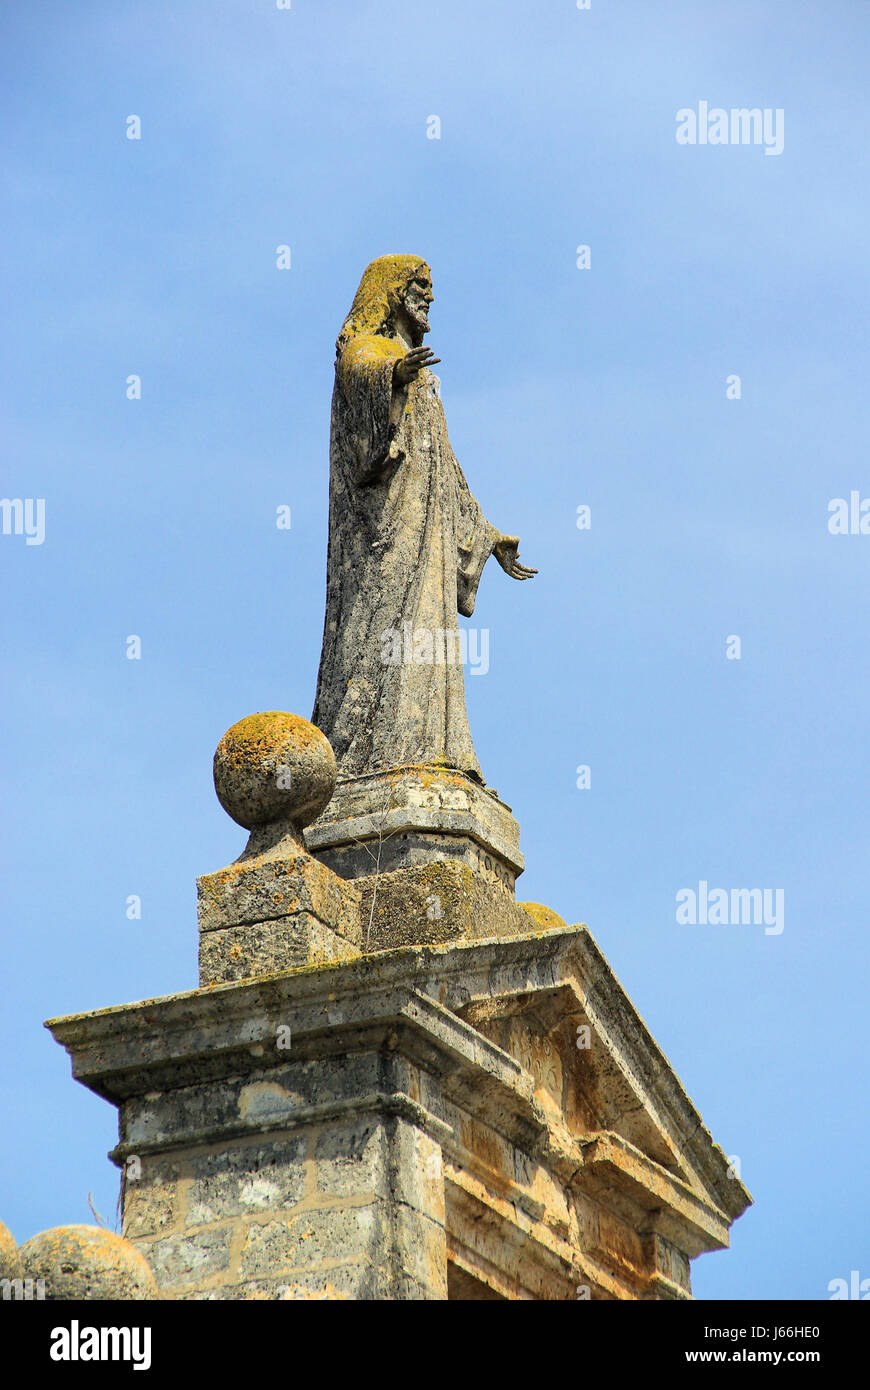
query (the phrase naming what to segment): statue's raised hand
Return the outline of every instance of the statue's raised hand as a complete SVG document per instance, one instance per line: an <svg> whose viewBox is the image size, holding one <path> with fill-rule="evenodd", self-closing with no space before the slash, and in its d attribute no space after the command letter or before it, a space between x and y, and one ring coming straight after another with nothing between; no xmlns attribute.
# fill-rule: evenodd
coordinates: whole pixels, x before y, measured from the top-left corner
<svg viewBox="0 0 870 1390"><path fill-rule="evenodd" d="M410 350L405 356L397 361L394 370L394 381L401 386L406 386L414 379L418 372L427 367L431 367L440 362L440 358L434 356L432 351L429 347L421 346Z"/></svg>
<svg viewBox="0 0 870 1390"><path fill-rule="evenodd" d="M511 536L502 535L494 546L492 552L500 566L511 578L519 580L527 580L539 572L535 569L529 568L519 562L518 558L519 538Z"/></svg>

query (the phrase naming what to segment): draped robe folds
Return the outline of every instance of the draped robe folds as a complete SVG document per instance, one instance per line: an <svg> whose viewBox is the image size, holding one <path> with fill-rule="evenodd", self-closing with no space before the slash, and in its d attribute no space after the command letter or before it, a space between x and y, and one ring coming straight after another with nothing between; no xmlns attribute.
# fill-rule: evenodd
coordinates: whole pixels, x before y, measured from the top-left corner
<svg viewBox="0 0 870 1390"><path fill-rule="evenodd" d="M337 364L331 416L329 533L324 637L313 720L333 745L341 779L413 763L448 765L483 780L468 728L456 611L471 617L481 573L500 533L485 520L451 449L435 376L423 369L404 390L404 408L395 430L389 424L395 362L405 354L398 340L374 334L356 336L346 345Z"/></svg>

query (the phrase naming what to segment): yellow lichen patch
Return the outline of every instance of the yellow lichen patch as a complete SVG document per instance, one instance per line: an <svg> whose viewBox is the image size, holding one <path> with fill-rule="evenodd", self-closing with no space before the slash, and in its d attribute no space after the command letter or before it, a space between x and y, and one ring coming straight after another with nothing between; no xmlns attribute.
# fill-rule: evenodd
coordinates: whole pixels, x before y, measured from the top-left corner
<svg viewBox="0 0 870 1390"><path fill-rule="evenodd" d="M225 890L238 876L246 871L246 865L235 863L209 875L202 876L198 881L200 897L212 897L223 896Z"/></svg>
<svg viewBox="0 0 870 1390"><path fill-rule="evenodd" d="M339 358L350 341L363 335L380 335L390 328L402 294L416 273L422 270L431 276L429 266L422 258L410 255L386 255L373 260L364 272L348 315L343 325L336 344L336 354Z"/></svg>
<svg viewBox="0 0 870 1390"><path fill-rule="evenodd" d="M566 927L566 922L560 916L547 906L533 902L523 902L517 904L534 920L537 925L545 930Z"/></svg>
<svg viewBox="0 0 870 1390"><path fill-rule="evenodd" d="M0 1277L15 1277L20 1266L20 1258L15 1240L6 1226L0 1221Z"/></svg>
<svg viewBox="0 0 870 1390"><path fill-rule="evenodd" d="M360 335L351 340L342 356L342 362L351 366L364 367L370 362L380 365L384 360L395 360L404 355L404 351L398 339L377 335Z"/></svg>
<svg viewBox="0 0 870 1390"><path fill-rule="evenodd" d="M362 374L373 388L381 377L385 368L389 369L404 356L404 350L400 342L394 338L371 336L364 336L353 339L347 346L339 359L338 372L344 386L348 386L351 379Z"/></svg>
<svg viewBox="0 0 870 1390"><path fill-rule="evenodd" d="M122 1298L153 1298L156 1294L154 1275L143 1255L124 1237L99 1227L73 1225L51 1229L35 1236L21 1247L22 1264L28 1277L44 1278L57 1295L57 1280L62 1282L64 1296Z"/></svg>
<svg viewBox="0 0 870 1390"><path fill-rule="evenodd" d="M242 768L249 766L258 758L270 755L290 738L299 749L319 747L326 742L325 736L307 720L288 712L269 711L248 716L234 724L223 736L218 745L217 753L228 766Z"/></svg>

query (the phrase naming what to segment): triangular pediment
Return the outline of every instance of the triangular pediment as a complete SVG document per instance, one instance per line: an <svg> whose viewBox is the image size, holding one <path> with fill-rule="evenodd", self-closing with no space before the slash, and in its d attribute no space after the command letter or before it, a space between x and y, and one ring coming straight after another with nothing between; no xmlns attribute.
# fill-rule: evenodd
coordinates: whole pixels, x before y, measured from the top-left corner
<svg viewBox="0 0 870 1390"><path fill-rule="evenodd" d="M615 1133L658 1164L689 1181L690 1171L680 1158L678 1147L667 1133L641 1083L608 1034L603 1020L587 1012L571 985L472 1005L465 1012L466 1020L515 1059L534 1080L537 1097L548 1111L557 1111L571 1136L582 1141L602 1132Z"/></svg>
<svg viewBox="0 0 870 1390"><path fill-rule="evenodd" d="M588 1164L590 1180L595 1166L612 1175L625 1168L624 1186L637 1185L631 1171L633 1154L641 1182L651 1194L656 1187L655 1170L687 1197L692 1193L706 1207L733 1219L751 1200L715 1141L586 928L582 928L567 947L550 982L536 981L532 988L518 986L503 994L469 998L460 1011L466 1021L515 1060L533 1080L535 1096L557 1129L571 1136Z"/></svg>

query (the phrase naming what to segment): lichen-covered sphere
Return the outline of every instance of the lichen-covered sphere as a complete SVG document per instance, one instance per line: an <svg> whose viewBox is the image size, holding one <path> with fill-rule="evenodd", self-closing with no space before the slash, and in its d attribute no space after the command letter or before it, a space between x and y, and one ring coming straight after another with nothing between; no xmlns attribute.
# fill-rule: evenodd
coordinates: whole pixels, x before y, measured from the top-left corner
<svg viewBox="0 0 870 1390"><path fill-rule="evenodd" d="M336 778L336 762L330 743L322 732L307 720L291 713L270 711L248 716L232 726L221 739L214 757L214 781L216 793L222 807L233 820L248 830L283 819L300 829L314 821L333 796Z"/></svg>
<svg viewBox="0 0 870 1390"><path fill-rule="evenodd" d="M35 1236L19 1248L25 1278L44 1280L46 1301L81 1300L150 1300L158 1297L155 1277L145 1257L125 1238L99 1227L73 1225L49 1229Z"/></svg>
<svg viewBox="0 0 870 1390"><path fill-rule="evenodd" d="M0 1221L0 1278L7 1279L17 1279L21 1277L21 1262L20 1253L12 1234L4 1224Z"/></svg>

